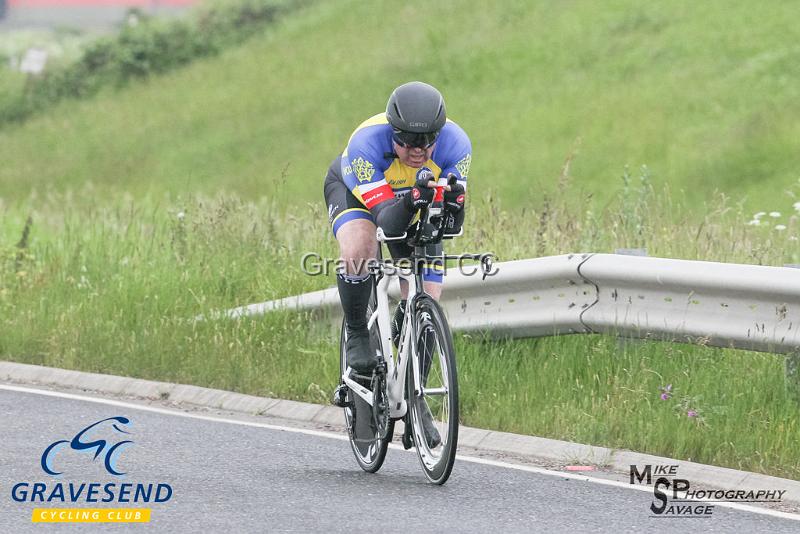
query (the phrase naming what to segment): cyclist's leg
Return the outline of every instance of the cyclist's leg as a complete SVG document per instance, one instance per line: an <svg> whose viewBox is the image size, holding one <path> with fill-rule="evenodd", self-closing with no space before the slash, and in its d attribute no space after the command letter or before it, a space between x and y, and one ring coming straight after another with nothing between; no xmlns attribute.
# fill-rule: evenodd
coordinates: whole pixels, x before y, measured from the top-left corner
<svg viewBox="0 0 800 534"><path fill-rule="evenodd" d="M337 284L347 328L347 346L348 364L360 373L369 374L375 365L375 354L370 346L366 313L372 289L372 279L368 271L369 261L375 259L379 247L375 236L376 228L370 213L350 191L341 179L337 158L330 167L325 182L324 192L331 225L340 250L340 264L337 270Z"/></svg>
<svg viewBox="0 0 800 534"><path fill-rule="evenodd" d="M426 253L431 260L427 263L423 271L424 288L428 294L438 301L441 295L443 278L442 274L443 268L443 261L434 259L442 257L443 251L441 243L427 246ZM409 259L413 251L411 247L405 243L389 243L387 246L394 261L405 260ZM401 300L406 301L408 293L408 283L404 280L400 280Z"/></svg>
<svg viewBox="0 0 800 534"><path fill-rule="evenodd" d="M425 292L438 301L442 292L444 264L441 260L443 249L441 243L427 246L426 253L430 260L423 269L423 281ZM396 346L404 318L406 301L408 294L408 282L400 279L401 300L396 309L392 321L392 335ZM408 260L413 252L412 248L406 243L391 243L387 245L393 260L397 262L401 260Z"/></svg>

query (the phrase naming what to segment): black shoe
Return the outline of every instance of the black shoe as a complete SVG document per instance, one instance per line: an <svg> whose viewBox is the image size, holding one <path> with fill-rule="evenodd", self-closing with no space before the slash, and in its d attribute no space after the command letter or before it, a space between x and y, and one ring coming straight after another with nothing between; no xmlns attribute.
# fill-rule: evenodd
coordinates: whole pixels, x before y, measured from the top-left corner
<svg viewBox="0 0 800 534"><path fill-rule="evenodd" d="M335 390L333 395L332 404L338 407L344 408L353 404L347 401L347 396L348 386L344 384L340 384Z"/></svg>
<svg viewBox="0 0 800 534"><path fill-rule="evenodd" d="M436 427L431 413L427 403L423 402L421 412L420 413L424 431L426 441L429 449L433 449L441 443L441 437Z"/></svg>
<svg viewBox="0 0 800 534"><path fill-rule="evenodd" d="M348 328L346 347L346 357L347 365L353 369L356 373L363 375L371 375L377 364L377 360L376 355L371 346L369 333L368 329L350 331Z"/></svg>

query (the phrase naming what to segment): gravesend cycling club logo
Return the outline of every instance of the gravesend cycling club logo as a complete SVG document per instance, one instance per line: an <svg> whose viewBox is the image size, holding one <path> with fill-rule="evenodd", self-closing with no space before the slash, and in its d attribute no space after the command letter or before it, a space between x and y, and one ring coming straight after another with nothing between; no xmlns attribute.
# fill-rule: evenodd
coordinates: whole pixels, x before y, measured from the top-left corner
<svg viewBox="0 0 800 534"><path fill-rule="evenodd" d="M144 503L167 503L173 496L172 485L162 482L123 482L128 471L122 467L122 454L134 445L132 420L123 416L115 416L102 419L84 427L68 439L58 439L45 447L39 459L39 465L45 474L51 478L47 481L21 481L12 486L11 499L18 503L41 503L55 506L33 508L32 522L74 523L117 522L150 522L151 508L128 507L132 502L135 507ZM80 478L80 473L93 464L102 464L102 474L112 475L114 482L81 481L60 482L62 477ZM93 505L97 503L125 506L120 507L96 508L92 507L56 508L60 505Z"/></svg>
<svg viewBox="0 0 800 534"><path fill-rule="evenodd" d="M123 440L109 446L109 442L103 439L99 439L92 441L84 441L92 430L106 422L113 421L110 426L118 432L124 434L130 433L117 425L126 426L130 424L130 419L123 417L111 417L92 424L83 429L70 440L58 440L46 448L41 458L41 467L47 474L55 476L63 474L54 470L52 463L54 457L62 447L68 444L71 449L77 451L96 451L92 460L96 460L103 452L104 456L104 467L112 475L120 476L126 474L116 469L116 458L125 446L134 443L130 440Z"/></svg>

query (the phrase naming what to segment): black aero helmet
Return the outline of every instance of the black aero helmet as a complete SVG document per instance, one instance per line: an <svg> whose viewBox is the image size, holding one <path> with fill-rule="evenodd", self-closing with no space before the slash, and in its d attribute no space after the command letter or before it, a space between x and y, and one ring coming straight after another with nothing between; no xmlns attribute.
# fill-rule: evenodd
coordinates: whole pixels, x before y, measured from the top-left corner
<svg viewBox="0 0 800 534"><path fill-rule="evenodd" d="M440 92L430 85L422 82L414 81L399 86L392 93L387 104L386 116L389 123L393 128L393 140L401 146L412 147L427 147L433 144L446 121L446 113L444 101Z"/></svg>

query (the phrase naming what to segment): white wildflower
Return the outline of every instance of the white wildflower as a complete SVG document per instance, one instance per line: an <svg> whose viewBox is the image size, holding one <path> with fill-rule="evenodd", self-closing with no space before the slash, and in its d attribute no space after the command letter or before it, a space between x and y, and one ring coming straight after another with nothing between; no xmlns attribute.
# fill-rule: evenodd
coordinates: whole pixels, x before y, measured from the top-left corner
<svg viewBox="0 0 800 534"><path fill-rule="evenodd" d="M746 224L753 226L758 226L760 225L760 221L758 219L754 219L750 221Z"/></svg>
<svg viewBox="0 0 800 534"><path fill-rule="evenodd" d="M766 212L759 212L755 214L754 215L753 217L755 221L766 215Z"/></svg>
<svg viewBox="0 0 800 534"><path fill-rule="evenodd" d="M784 225L778 225L774 226L774 228L775 230L780 231L786 230L787 227Z"/></svg>
<svg viewBox="0 0 800 534"><path fill-rule="evenodd" d="M177 218L180 220L183 220L185 217L185 213L182 211L177 214Z"/></svg>
<svg viewBox="0 0 800 534"><path fill-rule="evenodd" d="M778 218L781 216L780 212L776 212L774 211L769 213L769 216L773 218Z"/></svg>
<svg viewBox="0 0 800 534"><path fill-rule="evenodd" d="M796 211L800 212L800 202L795 202L793 205L793 207Z"/></svg>

